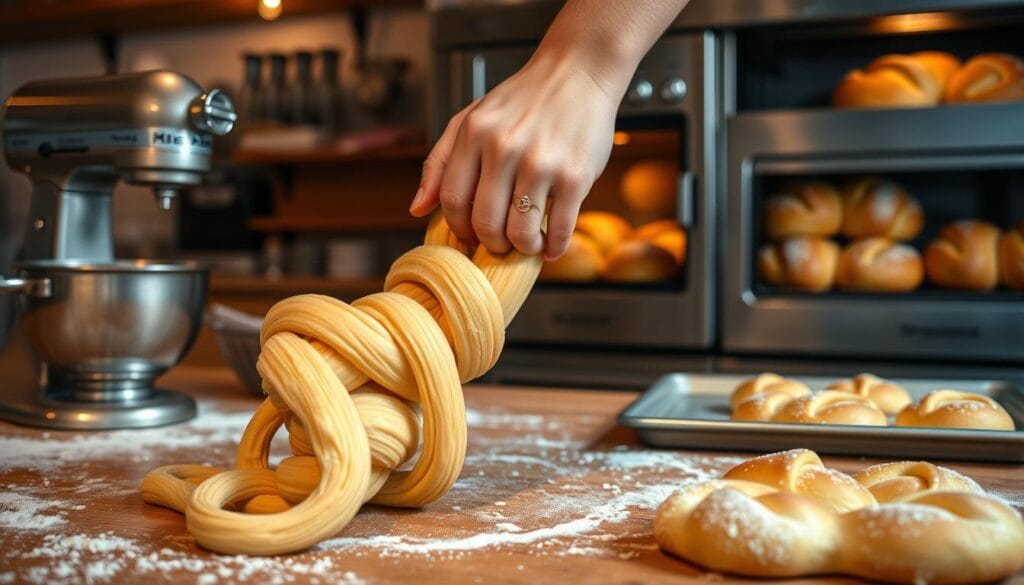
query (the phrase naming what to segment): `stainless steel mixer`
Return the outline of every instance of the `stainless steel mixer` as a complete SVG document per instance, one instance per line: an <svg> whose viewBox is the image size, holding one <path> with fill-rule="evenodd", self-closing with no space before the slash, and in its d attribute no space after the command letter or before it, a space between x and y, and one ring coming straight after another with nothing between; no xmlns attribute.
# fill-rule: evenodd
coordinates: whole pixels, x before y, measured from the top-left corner
<svg viewBox="0 0 1024 585"><path fill-rule="evenodd" d="M94 429L152 427L186 420L195 415L195 402L186 395L153 387L156 378L179 361L195 339L202 317L208 281L207 271L193 264L113 259L112 195L117 181L151 187L161 209L170 209L178 190L197 184L210 166L213 136L229 133L236 117L230 100L218 90L205 91L185 76L165 70L115 76L39 81L23 85L7 100L2 123L7 164L31 178L33 190L23 248L11 278L1 278L0 313L13 313L8 333L0 329L0 418L24 424L57 428Z"/></svg>

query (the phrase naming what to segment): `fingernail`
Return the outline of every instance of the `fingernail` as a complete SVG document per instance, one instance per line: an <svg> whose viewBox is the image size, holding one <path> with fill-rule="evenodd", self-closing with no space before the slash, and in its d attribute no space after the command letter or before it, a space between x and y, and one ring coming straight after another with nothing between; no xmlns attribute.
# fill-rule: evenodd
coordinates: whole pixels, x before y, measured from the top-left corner
<svg viewBox="0 0 1024 585"><path fill-rule="evenodd" d="M423 187L420 187L414 196L410 205L410 211L414 210L417 206L423 196L424 191Z"/></svg>

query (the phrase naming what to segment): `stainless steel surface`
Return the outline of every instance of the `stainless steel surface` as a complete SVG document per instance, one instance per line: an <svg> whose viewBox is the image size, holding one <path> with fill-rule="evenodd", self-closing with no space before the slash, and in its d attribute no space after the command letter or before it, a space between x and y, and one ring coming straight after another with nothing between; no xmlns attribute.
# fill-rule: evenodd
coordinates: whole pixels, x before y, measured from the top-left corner
<svg viewBox="0 0 1024 585"><path fill-rule="evenodd" d="M621 120L664 120L665 128L682 131L683 141L678 208L680 222L688 227L686 285L682 290L594 289L535 288L508 331L510 341L572 345L678 348L709 348L714 342L715 317L714 276L715 267L716 161L705 153L714 153L718 120L717 79L717 43L710 33L667 36L656 43L637 69L634 82L645 81L653 88L676 79L685 80L688 90L680 100L667 102L656 98L633 103L627 100L619 107ZM448 79L451 95L439 97L439 119L445 119L516 71L529 59L532 47L484 48L458 51L439 61L439 79Z"/></svg>
<svg viewBox="0 0 1024 585"><path fill-rule="evenodd" d="M800 447L812 448L821 453L846 455L1020 462L1024 461L1024 431L993 431L896 427L868 427L841 425L735 422L730 420L729 398L732 391L746 376L706 374L671 374L660 379L620 415L619 423L635 429L641 440L652 445L665 447L737 450L767 452ZM897 380L916 399L933 389L952 387L988 395L1000 402L1013 418L1018 429L1024 429L1024 394L1018 386L997 380L938 380L903 379ZM835 378L800 378L814 389L821 389Z"/></svg>
<svg viewBox="0 0 1024 585"><path fill-rule="evenodd" d="M823 173L841 171L862 171L1000 168L1024 168L1024 104L1012 103L909 110L863 111L788 111L735 114L727 120L729 239L726 244L723 314L723 346L726 351L768 354L840 355L885 358L942 358L1020 361L1024 358L1024 304L1017 295L984 298L923 298L919 295L887 295L883 303L873 296L762 296L755 291L754 274L755 234L754 181L759 175L786 172Z"/></svg>
<svg viewBox="0 0 1024 585"><path fill-rule="evenodd" d="M230 101L216 89L206 93L189 78L167 70L114 76L40 81L21 86L6 102L3 122L5 157L12 169L29 175L34 187L16 279L3 279L0 288L20 291L10 335L0 341L0 374L6 382L0 393L0 418L48 427L87 429L157 426L188 419L196 412L191 398L152 388L155 378L179 361L198 333L209 276L197 266L162 264L149 261L117 262L113 260L111 197L117 180L152 188L159 206L168 209L178 189L197 184L210 166L212 135L228 132L235 117Z"/></svg>

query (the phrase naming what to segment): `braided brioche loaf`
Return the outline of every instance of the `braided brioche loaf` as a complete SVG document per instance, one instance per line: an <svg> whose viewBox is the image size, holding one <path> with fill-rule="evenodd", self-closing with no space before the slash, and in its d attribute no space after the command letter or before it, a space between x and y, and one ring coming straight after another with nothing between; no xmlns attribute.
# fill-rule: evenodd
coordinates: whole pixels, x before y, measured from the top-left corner
<svg viewBox="0 0 1024 585"><path fill-rule="evenodd" d="M852 476L825 467L815 452L801 449L754 458L728 471L723 479L695 484L673 494L658 509L654 523L655 540L663 550L714 570L761 577L791 577L816 574L843 573L887 582L950 584L988 582L1011 575L1024 566L1024 524L1018 511L982 492L974 482L952 471L926 463L906 462L877 465Z"/></svg>
<svg viewBox="0 0 1024 585"><path fill-rule="evenodd" d="M232 554L281 554L305 549L341 531L365 502L414 508L435 501L451 487L462 469L467 433L461 383L479 376L493 365L502 349L505 329L525 299L540 270L541 258L512 253L498 259L481 246L468 258L439 214L431 223L423 245L398 258L387 275L384 290L349 304L320 295L300 295L280 302L267 314L261 333L262 350L257 364L268 399L258 408L240 440L235 468L228 470L192 465L160 467L147 475L142 485L143 500L182 512L197 544L217 552ZM287 427L293 455L272 471L268 462L271 439L283 424ZM420 449L420 455L410 470L396 471Z"/></svg>

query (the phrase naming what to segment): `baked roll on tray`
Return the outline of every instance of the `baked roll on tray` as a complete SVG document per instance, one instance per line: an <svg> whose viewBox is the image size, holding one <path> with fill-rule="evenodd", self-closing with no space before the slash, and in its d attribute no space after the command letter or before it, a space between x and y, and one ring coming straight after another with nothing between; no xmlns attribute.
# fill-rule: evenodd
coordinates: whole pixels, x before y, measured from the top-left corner
<svg viewBox="0 0 1024 585"><path fill-rule="evenodd" d="M973 481L956 472L924 462L894 462L869 467L851 476L827 467L813 451L799 449L753 458L736 466L719 479L690 484L667 498L658 508L654 522L654 539L664 551L712 570L756 577L793 577L840 573L883 582L946 585L992 582L1012 576L1024 566L1024 523L1019 512L999 499L987 494Z"/></svg>
<svg viewBox="0 0 1024 585"><path fill-rule="evenodd" d="M840 82L833 92L833 104L839 107L864 108L921 107L935 106L940 103L949 80L958 70L961 61L951 54L937 51L925 51L912 54L889 54L875 59L862 69L851 70Z"/></svg>

